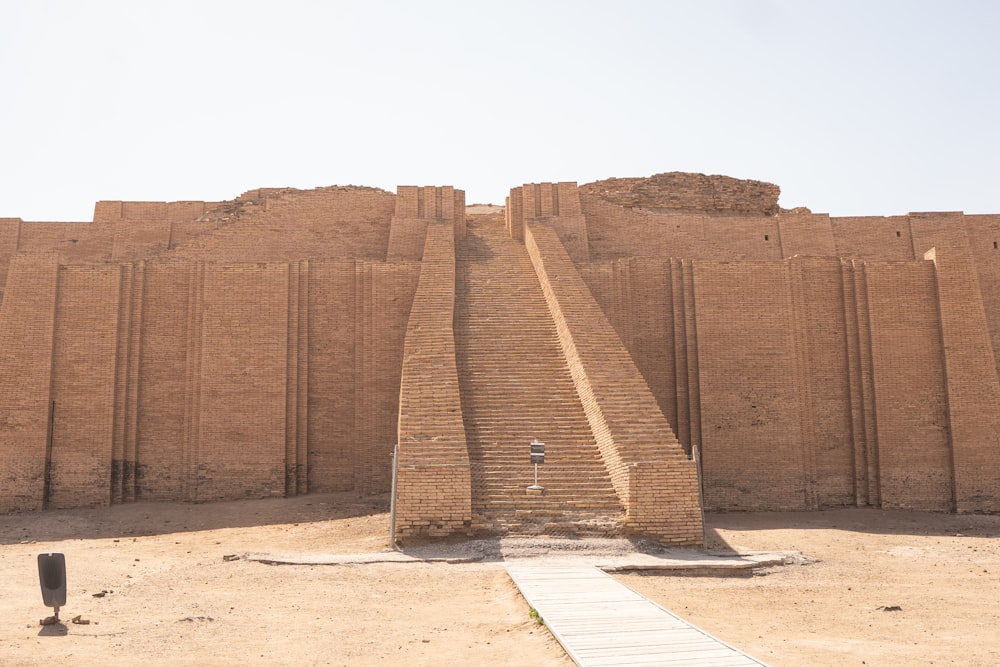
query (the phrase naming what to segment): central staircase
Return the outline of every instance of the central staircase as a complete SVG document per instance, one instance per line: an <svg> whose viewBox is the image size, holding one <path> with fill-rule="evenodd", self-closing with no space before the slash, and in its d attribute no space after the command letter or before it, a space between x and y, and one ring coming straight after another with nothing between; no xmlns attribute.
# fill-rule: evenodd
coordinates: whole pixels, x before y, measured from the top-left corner
<svg viewBox="0 0 1000 667"><path fill-rule="evenodd" d="M464 423L471 466L473 526L484 533L515 535L621 535L624 512L605 468L566 363L543 293L523 244L507 237L503 221L484 217L470 222L464 239L458 242L456 256L455 342ZM529 443L535 438L545 443L545 463L538 468L538 483L545 488L541 495L528 494L527 487L534 483L534 470L529 461Z"/></svg>

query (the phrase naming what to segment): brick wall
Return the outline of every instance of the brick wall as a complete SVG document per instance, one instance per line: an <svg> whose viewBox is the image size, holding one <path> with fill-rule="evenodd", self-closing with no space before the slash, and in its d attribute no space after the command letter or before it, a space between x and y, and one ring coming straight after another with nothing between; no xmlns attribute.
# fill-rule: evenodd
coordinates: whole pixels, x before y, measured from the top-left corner
<svg viewBox="0 0 1000 667"><path fill-rule="evenodd" d="M995 356L969 237L965 231L961 214L910 215L915 252L926 249L924 256L932 260L936 271L936 284L944 360L954 480L954 503L958 511L1000 511L1000 411L1000 383L997 376Z"/></svg>
<svg viewBox="0 0 1000 667"><path fill-rule="evenodd" d="M808 214L787 212L776 215L782 257L791 257L797 255L835 257L833 232L830 217L824 214Z"/></svg>
<svg viewBox="0 0 1000 667"><path fill-rule="evenodd" d="M324 492L350 490L354 485L354 470L358 457L355 418L355 401L358 394L355 352L357 323L354 315L357 309L355 287L356 261L347 259L311 260L309 268L308 313L309 368L308 379L308 485L310 490Z"/></svg>
<svg viewBox="0 0 1000 667"><path fill-rule="evenodd" d="M139 414L139 390L142 377L140 372L143 320L143 294L145 287L145 262L120 265L120 292L118 300L116 353L114 391L114 428L112 444L111 479L111 502L116 503L134 500L136 495L137 438Z"/></svg>
<svg viewBox="0 0 1000 667"><path fill-rule="evenodd" d="M173 257L217 262L266 261L294 262L303 259L335 257L382 261L386 259L391 219L395 208L395 197L390 193L372 188L334 186L305 191L279 191L259 199L251 198L225 203L203 214L203 222L174 223L169 255Z"/></svg>
<svg viewBox="0 0 1000 667"><path fill-rule="evenodd" d="M876 435L875 395L872 350L872 333L869 306L868 273L866 264L860 260L844 260L840 261L842 266L841 286L844 297L844 320L847 333L846 348L851 417L851 436L854 446L855 503L860 506L867 505L879 506L881 502L879 485L878 454Z"/></svg>
<svg viewBox="0 0 1000 667"><path fill-rule="evenodd" d="M872 343L872 358L880 496L882 507L946 510L952 508L951 470L940 319L935 296L934 264L927 262L874 262L866 267Z"/></svg>
<svg viewBox="0 0 1000 667"><path fill-rule="evenodd" d="M700 544L702 540L701 512L698 494L698 478L694 462L686 457L638 370L576 269L554 229L549 225L529 221L525 231L525 243L539 279L578 393L615 489L626 511L626 527L634 533L675 544Z"/></svg>
<svg viewBox="0 0 1000 667"><path fill-rule="evenodd" d="M905 216L881 217L848 217L830 218L837 256L864 259L897 260L907 260L914 259L912 243L909 227L909 219Z"/></svg>
<svg viewBox="0 0 1000 667"><path fill-rule="evenodd" d="M860 504L947 509L949 488L928 480L950 475L939 431L906 418L907 410L917 409L906 401L904 385L930 407L927 419L933 424L943 413L944 388L935 300L925 263L857 264L832 258L799 257L785 262L725 263L669 261L641 258L583 265L582 274L652 389L663 412L676 427L679 439L689 451L694 444L702 446L706 507L715 508L803 509ZM913 353L913 366L900 368L899 354ZM899 480L900 474L927 478L913 486Z"/></svg>
<svg viewBox="0 0 1000 667"><path fill-rule="evenodd" d="M964 215L965 227L968 235L969 249L976 268L979 287L991 340L993 351L1000 349L1000 215ZM1000 365L1000 358L994 353L996 360Z"/></svg>
<svg viewBox="0 0 1000 667"><path fill-rule="evenodd" d="M141 286L132 296L142 305L132 305L141 311L139 350L131 349L130 358L137 355L141 382L138 394L136 449L136 494L144 499L161 500L186 497L182 457L185 428L185 374L189 349L189 312L193 299L191 291L194 274L199 267L184 262L148 262L144 268Z"/></svg>
<svg viewBox="0 0 1000 667"><path fill-rule="evenodd" d="M687 338L684 334L683 290L678 284L677 299L680 312L675 312L675 277L681 283L681 278L672 271L670 262L656 258L634 257L607 263L590 263L579 265L580 273L628 351L667 420L673 427L686 452L691 453L690 423L687 400L682 409L678 404L680 396L687 396L687 367L685 350L676 349L675 341L686 345Z"/></svg>
<svg viewBox="0 0 1000 667"><path fill-rule="evenodd" d="M57 252L61 263L100 262L108 261L111 257L115 227L109 223L64 222L23 222L21 226L18 250L24 252Z"/></svg>
<svg viewBox="0 0 1000 667"><path fill-rule="evenodd" d="M666 212L637 208L625 208L613 205L593 195L581 194L580 198L586 221L590 258L594 260L607 260L636 256L720 260L750 260L777 259L782 256L782 251L778 218L767 216L738 216L721 214L710 216L672 211Z"/></svg>
<svg viewBox="0 0 1000 667"><path fill-rule="evenodd" d="M403 337L420 266L412 261L389 264L335 258L341 253L382 258L386 252L393 195L370 188L333 188L289 195L288 190L258 191L219 206L198 202L100 202L95 208L95 223L11 223L3 225L3 254L16 260L5 308L9 351L17 350L21 339L40 343L39 356L20 355L0 371L15 418L9 429L34 428L42 459L26 457L15 466L26 489L12 488L0 507L40 506L51 397L56 400L51 499L52 506L103 504L136 499L207 499L349 489L380 493L389 489L391 449L396 437ZM313 251L329 259L245 263L202 262L197 259L236 227L242 238L218 256L286 256L314 241ZM464 232L464 192L431 188L435 216L450 216L452 235ZM82 260L111 263L64 268L60 295L48 297L44 269ZM38 368L40 394L31 394L31 407L14 395L30 366ZM58 254L38 255L25 249L55 249ZM160 259L126 261L156 254Z"/></svg>
<svg viewBox="0 0 1000 667"><path fill-rule="evenodd" d="M0 313L0 436L0 461L4 482L0 487L0 507L3 511L41 509L45 506L44 497L46 464L51 402L51 378L58 274L57 255L50 253L19 253L12 258Z"/></svg>
<svg viewBox="0 0 1000 667"><path fill-rule="evenodd" d="M407 322L420 271L419 263L388 264L364 263L359 266L356 278L356 339L355 348L357 387L355 401L356 438L354 444L354 488L365 493L382 493L390 490L392 453L397 440L400 380L402 369L402 355Z"/></svg>
<svg viewBox="0 0 1000 667"><path fill-rule="evenodd" d="M846 306L843 288L843 264L835 258L797 257L788 262L790 274L796 355L796 383L800 389L798 396L800 414L806 496L805 501L808 508L854 505L856 501L855 454L851 428L852 420L847 340L848 330L844 315Z"/></svg>
<svg viewBox="0 0 1000 667"><path fill-rule="evenodd" d="M724 509L805 509L806 503L801 424L800 379L796 366L795 325L788 263L783 262L694 263L698 366L705 507Z"/></svg>
<svg viewBox="0 0 1000 667"><path fill-rule="evenodd" d="M115 265L63 267L60 271L55 326L52 383L52 399L55 403L52 439L50 508L109 505L115 406L115 373L121 270Z"/></svg>
<svg viewBox="0 0 1000 667"><path fill-rule="evenodd" d="M574 261L579 262L587 261L590 255L587 224L583 211L577 184L573 182L526 184L511 190L505 212L505 220L509 235L514 239L523 240L526 220L543 220L552 225L564 246Z"/></svg>
<svg viewBox="0 0 1000 667"><path fill-rule="evenodd" d="M194 221L214 204L197 201L175 202L138 202L102 201L95 204L94 222L31 222L19 224L17 249L28 252L58 252L62 263L121 261L151 256L170 248L173 226ZM197 223L203 231L218 228L217 222ZM189 234L192 227L185 227ZM185 237L183 232L178 236Z"/></svg>
<svg viewBox="0 0 1000 667"><path fill-rule="evenodd" d="M406 218L394 217L391 224L387 255L387 261L391 262L412 261L420 261L422 258L429 220L425 218Z"/></svg>
<svg viewBox="0 0 1000 667"><path fill-rule="evenodd" d="M728 213L773 215L778 212L779 187L773 184L759 181L738 179L719 175L710 175L676 172L669 172L642 178L613 178L586 184L582 189L587 195L600 198L613 204L623 206L711 213L720 212Z"/></svg>
<svg viewBox="0 0 1000 667"><path fill-rule="evenodd" d="M170 261L66 267L56 274L57 256L24 253L16 254L0 332L7 337L7 355L0 369L7 381L0 399L12 415L1 430L7 437L4 465L21 485L9 486L1 506L8 510L41 506L50 403L55 400L50 507L72 507L142 499L208 500L250 496L287 495L314 490L388 491L391 474L391 451L396 439L404 331L419 272L419 264L361 264L345 260L288 264L210 264ZM24 455L25 440L35 442L37 456ZM37 391L23 392L36 376ZM45 302L46 280L52 292Z"/></svg>
<svg viewBox="0 0 1000 667"><path fill-rule="evenodd" d="M17 251L20 232L21 220L16 218L0 218L0 302L2 302L4 285L9 265L12 257Z"/></svg>
<svg viewBox="0 0 1000 667"><path fill-rule="evenodd" d="M1000 217L949 213L841 218L773 208L767 186L656 177L580 188L572 183L527 184L511 190L505 215L509 235L527 240L577 385L634 531L694 541L693 465L682 451L701 450L710 508L811 508L849 504L968 511L1000 511L999 379L1000 305ZM406 451L436 465L423 437L447 430L449 458L463 449L447 394L427 394L424 383L448 387L449 286L454 284L454 241L465 234L464 193L451 187L400 186L397 194L350 186L311 190L259 189L228 202L98 202L93 223L44 223L0 218L0 465L10 481L0 492L0 510L158 499L278 495L327 490L388 491L392 447L403 432L426 444ZM410 523L410 533L461 532L465 527L465 479L460 466L447 484L426 474L410 477L407 501L422 524ZM52 455L47 455L51 401L56 404ZM47 457L50 487L44 499Z"/></svg>
<svg viewBox="0 0 1000 667"><path fill-rule="evenodd" d="M123 261L141 258L157 254L169 248L171 235L171 222L164 220L140 221L121 223L115 226L111 257L112 261Z"/></svg>
<svg viewBox="0 0 1000 667"><path fill-rule="evenodd" d="M309 374L309 279L310 261L304 260L287 265L288 276L286 353L285 413L285 495L291 495L308 492L308 438Z"/></svg>
<svg viewBox="0 0 1000 667"><path fill-rule="evenodd" d="M285 493L286 406L288 373L289 269L283 264L253 265L207 265L196 287L201 293L189 338L194 351L188 362L188 427L186 472L192 484L189 495L194 500L208 500L240 496L279 496Z"/></svg>
<svg viewBox="0 0 1000 667"><path fill-rule="evenodd" d="M446 222L452 228L454 241L464 238L466 227L464 191L455 189L451 186L437 187L399 186L397 190L395 214L390 224L389 240L386 261L392 262L405 261L420 261L424 251L424 244L429 222L434 221Z"/></svg>
<svg viewBox="0 0 1000 667"><path fill-rule="evenodd" d="M398 440L399 452L397 471L395 527L399 539L471 533L472 518L470 465L463 419L455 352L454 327L455 273L455 240L451 221L438 221L428 226L419 282L408 321L401 378Z"/></svg>

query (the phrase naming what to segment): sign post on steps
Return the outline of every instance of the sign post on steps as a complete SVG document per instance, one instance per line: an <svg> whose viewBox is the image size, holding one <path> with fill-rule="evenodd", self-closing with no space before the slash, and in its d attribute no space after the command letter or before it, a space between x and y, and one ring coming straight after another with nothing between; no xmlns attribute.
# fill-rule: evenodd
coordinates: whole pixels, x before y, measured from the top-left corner
<svg viewBox="0 0 1000 667"><path fill-rule="evenodd" d="M534 484L526 488L529 495L540 495L544 492L544 488L538 484L538 465L544 464L545 455L544 452L545 444L534 438L530 444L530 462L534 467Z"/></svg>

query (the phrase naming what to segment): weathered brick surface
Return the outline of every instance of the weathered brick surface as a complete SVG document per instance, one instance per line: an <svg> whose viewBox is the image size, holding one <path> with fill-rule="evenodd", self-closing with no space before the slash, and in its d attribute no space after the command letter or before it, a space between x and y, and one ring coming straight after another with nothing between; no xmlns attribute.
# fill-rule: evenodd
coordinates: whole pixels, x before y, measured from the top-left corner
<svg viewBox="0 0 1000 667"><path fill-rule="evenodd" d="M992 344L969 238L962 227L961 215L911 215L911 226L915 250L927 249L924 257L933 261L936 275L937 298L944 359L947 400L947 424L950 428L955 508L960 511L1000 511L1000 409L1000 383L997 376L995 354Z"/></svg>
<svg viewBox="0 0 1000 667"><path fill-rule="evenodd" d="M480 533L621 535L624 531L624 505L616 493L571 374L538 277L523 243L507 238L498 218L483 217L470 223L468 236L459 248L456 287L455 333L463 413L472 472L473 527ZM545 458L537 480L545 489L540 493L526 491L535 481L528 445L536 439L545 444Z"/></svg>
<svg viewBox="0 0 1000 667"><path fill-rule="evenodd" d="M995 352L1000 344L1000 215L968 215L963 217L968 237L969 251L975 264L980 292L988 326L992 348ZM1000 359L994 352L994 356L1000 371Z"/></svg>
<svg viewBox="0 0 1000 667"><path fill-rule="evenodd" d="M791 257L797 255L828 257L835 257L833 231L829 215L798 214L789 212L777 214L776 218L778 225L778 234L782 257Z"/></svg>
<svg viewBox="0 0 1000 667"><path fill-rule="evenodd" d="M623 508L627 529L670 541L694 543L701 539L693 453L700 453L707 506L728 509L805 509L850 505L1000 512L1000 358L1000 216L937 213L845 218L777 209L777 186L717 177L669 174L578 186L573 183L526 184L511 190L503 221L482 219L467 230L463 191L450 187L401 186L395 195L375 188L255 189L227 202L97 202L91 223L0 221L0 510L88 505L139 499L208 499L334 490L389 491L393 445L404 441L398 529L403 537L510 529L553 518L555 501L613 524ZM584 467L588 447L596 448L607 479L614 503L593 488L565 498L554 489L544 512L510 518L497 488L521 485L522 464L503 458L549 419L557 454ZM528 369L555 387L564 372L574 400L534 395ZM559 440L580 421L584 433L572 447ZM524 359L506 371L502 359Z"/></svg>
<svg viewBox="0 0 1000 667"><path fill-rule="evenodd" d="M774 215L779 209L777 204L780 191L777 185L759 181L743 180L725 176L670 172L643 178L613 178L587 184L582 187L583 192L620 206L704 212L725 212Z"/></svg>
<svg viewBox="0 0 1000 667"><path fill-rule="evenodd" d="M285 495L286 411L288 372L289 272L287 264L243 265L207 265L199 281L201 303L191 336L194 352L188 361L189 395L193 395L188 416L191 431L187 445L187 465L191 500L208 500L245 495Z"/></svg>
<svg viewBox="0 0 1000 667"><path fill-rule="evenodd" d="M993 424L1000 312L1000 224L997 217L943 214L831 219L798 211L777 213L770 224L766 218L691 215L612 204L588 191L581 197L589 224L592 261L579 267L687 448L699 427L703 431L706 487L733 483L749 500L727 504L707 490L707 506L779 508L801 496L801 508L849 504L993 512L1000 486L990 471L998 469L1000 426ZM709 433L711 415L731 411L739 393L766 390L768 373L778 372L769 385L795 387L785 397L764 403L772 419L792 425L759 442L751 463L784 471L775 484L759 489L741 457L752 437L716 438ZM721 265L736 274L719 285L725 290L751 288L738 299L722 300L705 281L706 260L773 260L796 255L780 288L790 297L779 304L769 302L770 264ZM694 284L700 296L685 304L684 270L662 268L667 257L693 257ZM780 354L782 373L769 366L756 368L762 347ZM936 247L937 281L931 283L923 253ZM697 313L697 327L688 327L675 315L687 305ZM712 461L713 440L727 449L721 461ZM719 382L733 386L733 392L712 396ZM714 335L732 336L729 344L718 347ZM774 254L765 245L777 239L780 245ZM724 368L748 369L740 378ZM773 497L790 484L793 494ZM784 323L771 330L768 324L776 318ZM654 295L668 291L672 302ZM753 424L751 414L739 418Z"/></svg>
<svg viewBox="0 0 1000 667"><path fill-rule="evenodd" d="M844 316L846 304L842 283L844 268L840 260L835 258L797 257L789 262L796 351L796 378L800 391L798 397L802 420L802 430L805 470L806 506L810 508L850 505L855 503L855 479L854 475L855 443L852 437L851 397L847 353L848 326Z"/></svg>
<svg viewBox="0 0 1000 667"><path fill-rule="evenodd" d="M687 458L628 353L601 311L553 228L543 223L529 221L525 233L525 242L540 281L580 398L616 490L625 507L627 526L635 532L673 543L701 544L702 536L697 472L693 461ZM638 489L637 483L650 484L648 488Z"/></svg>
<svg viewBox="0 0 1000 667"><path fill-rule="evenodd" d="M943 358L935 290L934 266L929 262L886 262L869 264L867 268L868 298L872 342L871 347L877 441L877 458L882 506L944 510L952 508Z"/></svg>
<svg viewBox="0 0 1000 667"><path fill-rule="evenodd" d="M250 192L242 201L224 203L202 215L214 223L199 232L172 234L170 257L209 261L296 261L303 259L338 257L383 261L386 257L389 235L389 223L394 207L394 195L374 188L331 187L305 191ZM173 228L184 227L184 223L176 223Z"/></svg>
<svg viewBox="0 0 1000 667"><path fill-rule="evenodd" d="M11 218L0 218L0 300L2 300L3 294L3 287L12 256L17 252L21 223L21 219Z"/></svg>
<svg viewBox="0 0 1000 667"><path fill-rule="evenodd" d="M51 381L58 273L57 256L53 254L20 253L11 260L0 315L0 443L0 467L3 482L0 486L0 508L6 511L15 510L42 509L45 505L45 483L52 395Z"/></svg>
<svg viewBox="0 0 1000 667"><path fill-rule="evenodd" d="M696 308L705 506L728 509L804 509L806 505L800 394L803 390L796 369L795 325L788 262L704 263L693 265Z"/></svg>
<svg viewBox="0 0 1000 667"><path fill-rule="evenodd" d="M716 215L712 216L615 206L593 195L582 194L580 198L587 223L587 232L591 260L610 260L619 258L640 256L722 260L750 260L779 259L782 255L778 221L775 217L736 215Z"/></svg>
<svg viewBox="0 0 1000 667"><path fill-rule="evenodd" d="M111 502L116 503L134 500L136 493L136 481L138 410L140 379L140 352L142 343L143 301L142 295L145 285L145 263L140 261L134 265L128 264L119 266L120 276L120 293L118 297L118 312L114 394L114 417L111 464Z"/></svg>
<svg viewBox="0 0 1000 667"><path fill-rule="evenodd" d="M862 259L897 260L909 260L914 259L912 239L910 235L909 220L905 215L891 217L844 217L831 219L835 245L835 251L838 256Z"/></svg>
<svg viewBox="0 0 1000 667"><path fill-rule="evenodd" d="M22 222L20 228L18 250L22 252L57 252L61 263L96 262L108 261L111 257L115 227L112 223L52 222Z"/></svg>
<svg viewBox="0 0 1000 667"><path fill-rule="evenodd" d="M116 265L63 267L60 271L56 315L52 383L54 410L51 455L51 492L48 504L51 508L108 505L110 501L115 389L115 368L121 271Z"/></svg>
<svg viewBox="0 0 1000 667"><path fill-rule="evenodd" d="M582 262L588 260L590 253L586 219L583 213L579 190L576 183L570 182L554 183L526 184L510 191L505 217L508 233L514 239L523 240L525 223L527 219L545 220L554 227L565 248L575 262Z"/></svg>
<svg viewBox="0 0 1000 667"><path fill-rule="evenodd" d="M357 267L353 259L310 260L308 299L308 419L307 430L308 486L310 490L324 492L351 490L354 485L354 471L358 460L355 402L358 395L357 382L356 345L358 324L354 315L358 307L355 285Z"/></svg>
<svg viewBox="0 0 1000 667"><path fill-rule="evenodd" d="M49 409L56 402L48 502L52 507L103 504L140 498L201 500L350 489L379 492L389 490L391 450L396 438L403 335L420 266L412 262L384 263L393 195L369 188L326 188L297 195L287 190L253 190L230 202L99 202L93 223L24 223L16 219L4 220L0 259L13 261L7 308L8 362L1 384L9 396L10 432L33 428L38 457L17 437L25 455L3 467L23 488L8 485L4 509L42 506ZM464 211L464 194L449 188L450 215ZM217 236L240 239L212 256L211 247L225 245ZM38 376L38 393L27 389L22 377ZM30 353L21 340L31 340L41 356ZM278 259L251 264L232 259Z"/></svg>
<svg viewBox="0 0 1000 667"><path fill-rule="evenodd" d="M389 491L391 486L391 464L394 447L397 440L401 373L407 322L421 268L417 263L387 264L365 262L358 267L356 279L357 329L355 346L356 370L355 422L357 431L354 443L354 488L365 493L381 493Z"/></svg>
<svg viewBox="0 0 1000 667"><path fill-rule="evenodd" d="M431 537L472 533L471 487L469 456L464 425L455 350L454 327L455 271L455 235L452 220L432 220L427 228L419 281L408 320L401 376L398 432L399 454L397 469L395 518L397 536L403 540L416 536Z"/></svg>

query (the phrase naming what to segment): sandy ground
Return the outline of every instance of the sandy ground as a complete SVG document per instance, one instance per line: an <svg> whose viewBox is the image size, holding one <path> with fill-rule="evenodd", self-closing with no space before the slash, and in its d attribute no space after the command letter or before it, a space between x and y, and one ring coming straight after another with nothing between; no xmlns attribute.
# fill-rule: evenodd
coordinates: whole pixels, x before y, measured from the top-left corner
<svg viewBox="0 0 1000 667"><path fill-rule="evenodd" d="M537 625L497 559L473 563L383 563L359 565L269 565L233 557L250 552L377 553L388 547L386 498L358 498L347 493L200 505L139 503L103 509L0 515L0 665L100 664L189 665L281 664L296 665L571 665L545 628ZM619 579L708 631L772 665L1000 665L1000 518L857 510L805 513L724 514L709 517L711 546L752 550L797 550L819 561L806 565L776 567L749 578L618 575ZM35 562L37 553L60 551L66 555L69 591L61 625L42 627L37 622L51 611L42 605ZM78 614L90 624L71 623Z"/></svg>
<svg viewBox="0 0 1000 667"><path fill-rule="evenodd" d="M820 560L808 565L775 568L752 578L695 578L622 575L619 580L717 637L774 666L813 665L861 665L898 666L929 665L1000 666L1000 517L854 509L807 513L722 514L708 517L710 545L745 549L790 549Z"/></svg>

